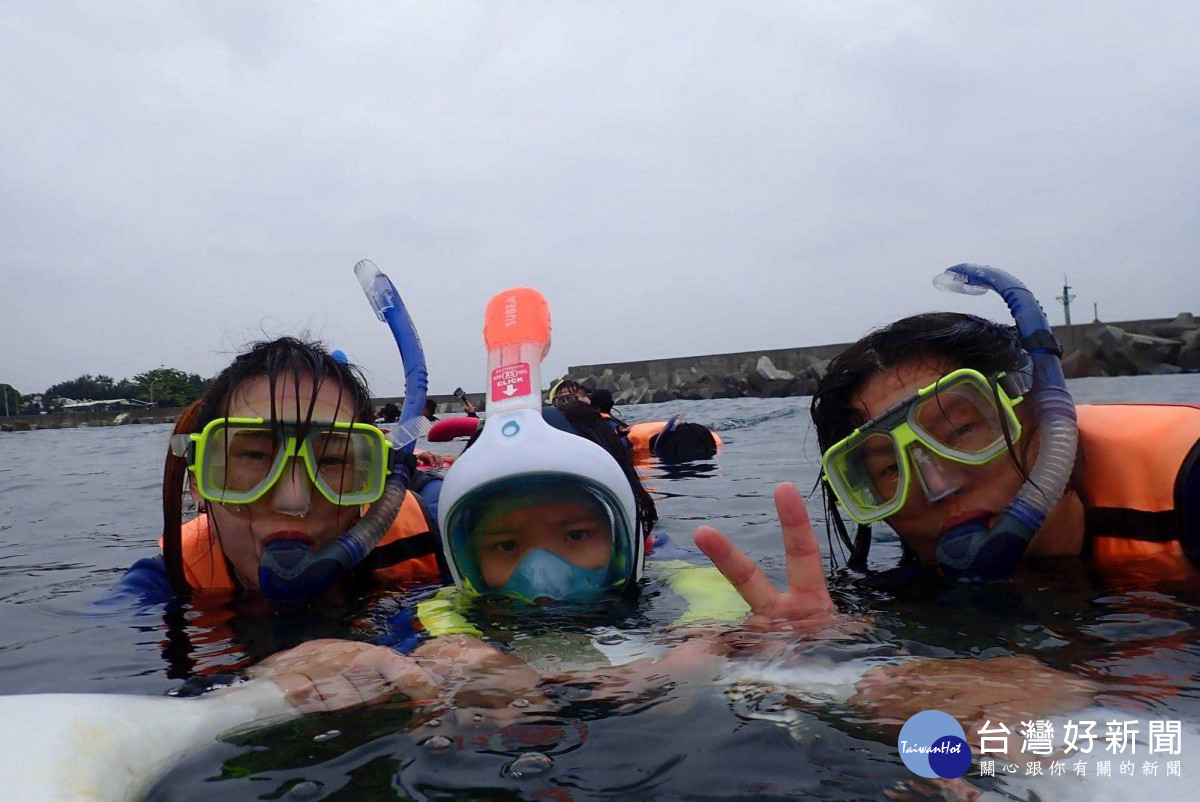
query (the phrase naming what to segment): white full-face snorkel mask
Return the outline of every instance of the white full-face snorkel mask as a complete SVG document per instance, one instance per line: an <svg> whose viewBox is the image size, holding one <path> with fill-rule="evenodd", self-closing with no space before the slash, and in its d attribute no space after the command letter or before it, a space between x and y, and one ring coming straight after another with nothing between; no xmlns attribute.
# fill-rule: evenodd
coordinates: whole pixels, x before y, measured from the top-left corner
<svg viewBox="0 0 1200 802"><path fill-rule="evenodd" d="M457 460L447 474L441 493L439 520L444 552L457 587L476 594L511 596L531 603L543 600L586 602L641 578L645 544L637 527L635 498L624 473L610 454L594 443L548 425L541 415L540 364L550 345L549 311L544 298L535 289L517 288L497 295L488 303L484 334L489 353L487 418L478 440Z"/></svg>

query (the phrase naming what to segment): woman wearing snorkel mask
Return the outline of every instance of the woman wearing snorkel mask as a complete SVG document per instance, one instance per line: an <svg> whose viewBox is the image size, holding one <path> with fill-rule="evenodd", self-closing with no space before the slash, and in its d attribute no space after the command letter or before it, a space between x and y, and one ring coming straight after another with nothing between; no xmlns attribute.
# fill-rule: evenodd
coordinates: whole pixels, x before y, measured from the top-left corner
<svg viewBox="0 0 1200 802"><path fill-rule="evenodd" d="M119 582L113 600L132 597L142 604L168 604L168 612L190 597L190 615L171 637L172 673L193 675L175 694L196 695L240 679L234 672L271 655L246 673L274 679L302 711L336 709L395 687L413 687L397 679L417 669L386 649L349 641L312 640L281 654L278 649L304 638L308 622L320 629L321 615L314 618L310 610L328 608L367 588L384 585L440 583L447 580L436 530L437 478L414 471L415 459L390 447L382 431L370 424L371 398L359 369L316 344L288 337L255 344L215 378L206 394L177 420L164 480L162 554L138 561ZM376 542L348 567L346 541L365 531ZM256 601L263 598L284 611L300 607L302 614L284 619L256 614ZM185 478L202 511L194 519L181 521ZM228 601L235 598L252 620L229 614ZM430 686L418 671L420 695ZM182 657L178 654L181 641L188 644ZM289 572L293 566L318 570Z"/></svg>
<svg viewBox="0 0 1200 802"><path fill-rule="evenodd" d="M961 265L951 269L942 283L948 289L1001 292L1015 313L1016 329L964 314L934 313L905 318L868 335L834 359L812 400L812 415L823 454L823 483L834 528L852 550L851 567L865 568L870 542L870 524L883 520L900 536L906 555L951 576L972 579L1007 579L1024 558L1085 555L1098 569L1142 570L1151 578L1195 578L1194 561L1200 551L1200 408L1171 405L1073 405L1057 359L1061 352L1034 297L1011 276L990 268ZM856 539L849 538L840 510L860 525Z"/></svg>
<svg viewBox="0 0 1200 802"><path fill-rule="evenodd" d="M215 378L207 394L181 416L175 427L175 453L168 456L165 481L163 554L137 562L121 583L124 589L136 590L148 599L219 592L260 591L263 557L277 540L317 553L360 522L365 508L381 499L388 474L398 467L381 431L369 423L372 413L370 396L358 368L336 359L320 347L290 337L254 345ZM355 569L355 577L366 580L373 574L390 579L436 580L440 577L432 509L436 509L436 486L430 486L424 502L410 490L381 542ZM186 524L181 523L184 474L204 511Z"/></svg>
<svg viewBox="0 0 1200 802"><path fill-rule="evenodd" d="M428 425L419 420L427 383L425 361L417 331L394 285L373 263L363 260L354 270L377 316L390 327L405 369L406 396L399 422L386 433L372 425L371 397L360 371L339 352L289 337L255 344L215 378L204 397L186 410L176 423L166 461L163 489L164 532L159 556L138 561L123 578L110 601L132 598L143 604L167 604L172 676L229 671L310 636L321 627L321 612L370 586L448 581L436 527L438 477L417 473L411 444ZM366 655L372 660L382 656L366 644L346 643L317 656L319 642L309 642L289 656L291 665L306 654L320 658L309 679ZM182 513L185 482L201 512L184 524ZM259 600L295 616L261 616ZM180 601L194 597L189 618L178 615ZM226 601L235 597L246 616L232 616Z"/></svg>

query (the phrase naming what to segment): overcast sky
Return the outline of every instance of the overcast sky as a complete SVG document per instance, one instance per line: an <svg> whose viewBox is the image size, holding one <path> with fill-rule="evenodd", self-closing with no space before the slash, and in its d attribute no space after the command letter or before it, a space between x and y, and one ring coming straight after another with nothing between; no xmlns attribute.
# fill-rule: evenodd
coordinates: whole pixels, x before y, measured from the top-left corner
<svg viewBox="0 0 1200 802"><path fill-rule="evenodd" d="M488 2L470 3L33 2L0 0L0 380L29 393L89 371L121 378L161 364L211 376L251 339L307 331L342 349L366 368L377 395L401 392L402 376L388 332L372 315L351 272L358 259L371 258L396 281L423 335L434 392L483 388L482 311L489 296L514 284L537 286L551 302L555 339L544 378L575 364L839 342L917 310L958 309L1005 318L1000 300L949 296L931 287L932 274L961 260L993 264L1023 277L1059 323L1062 273L1067 271L1078 295L1075 319L1090 320L1094 301L1109 320L1200 312L1200 3L839 2Z"/></svg>

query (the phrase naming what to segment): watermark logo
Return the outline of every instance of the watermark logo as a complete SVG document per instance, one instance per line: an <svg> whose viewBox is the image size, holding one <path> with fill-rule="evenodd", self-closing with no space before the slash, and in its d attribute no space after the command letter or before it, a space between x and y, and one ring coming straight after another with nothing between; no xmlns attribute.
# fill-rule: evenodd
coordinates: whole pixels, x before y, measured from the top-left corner
<svg viewBox="0 0 1200 802"><path fill-rule="evenodd" d="M925 710L909 718L900 731L898 745L900 756L909 770L921 777L953 779L966 773L972 762L972 754L962 727L952 716L937 710Z"/></svg>

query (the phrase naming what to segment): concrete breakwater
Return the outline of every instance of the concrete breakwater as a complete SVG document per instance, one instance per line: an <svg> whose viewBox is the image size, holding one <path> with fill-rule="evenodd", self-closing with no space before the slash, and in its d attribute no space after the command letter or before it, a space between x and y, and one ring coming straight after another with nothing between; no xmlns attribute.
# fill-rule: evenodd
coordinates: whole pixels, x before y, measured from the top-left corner
<svg viewBox="0 0 1200 802"><path fill-rule="evenodd" d="M825 372L830 360L850 344L842 344L615 363L572 366L564 378L571 378L591 389L610 389L617 404L658 403L676 399L695 400L717 398L811 396ZM1064 370L1068 378L1171 373L1200 370L1200 323L1191 313L1181 313L1178 317L1054 327L1054 332L1064 349Z"/></svg>
<svg viewBox="0 0 1200 802"><path fill-rule="evenodd" d="M66 412L53 413L42 415L25 415L0 417L0 432L29 431L36 430L107 426L144 423L173 423L182 411L182 407L176 408L153 408L122 412L110 411L102 411L82 413Z"/></svg>

